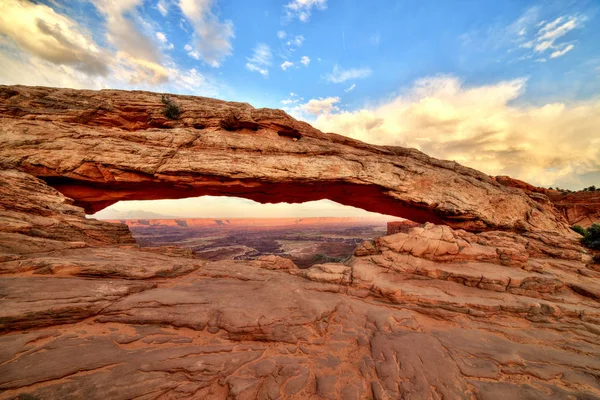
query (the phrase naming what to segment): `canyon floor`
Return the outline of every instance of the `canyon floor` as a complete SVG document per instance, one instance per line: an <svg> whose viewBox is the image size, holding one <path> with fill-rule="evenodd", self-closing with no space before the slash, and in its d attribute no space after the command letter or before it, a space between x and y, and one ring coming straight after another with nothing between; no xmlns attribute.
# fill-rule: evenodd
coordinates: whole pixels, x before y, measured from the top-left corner
<svg viewBox="0 0 600 400"><path fill-rule="evenodd" d="M256 218L242 219L238 218L204 219L193 218L187 219L136 219L113 221L124 223L128 226L137 242L143 247L172 246L191 249L200 258L212 261L229 260L253 260L266 255L277 255L291 260L299 268L307 268L313 265L328 262L339 262L348 260L358 244L386 234L387 222L391 218L311 217L307 218Z"/></svg>
<svg viewBox="0 0 600 400"><path fill-rule="evenodd" d="M332 133L323 133L279 110L256 109L247 104L190 96L171 96L182 110L179 120L165 119L160 93L107 90L95 91L0 85L0 399L416 399L600 399L600 265L594 259L598 252L582 247L579 236L568 228L573 221L597 220L599 199L577 194L575 207L560 193L553 194L504 177L491 177L452 161L436 160L414 149L370 145ZM270 253L251 260L210 260L179 246L139 246L127 225L85 218L121 200L171 199L204 195L237 196L264 202L300 202L324 199L414 221L418 224L397 226L393 233L360 242L347 259L299 268L288 259Z"/></svg>

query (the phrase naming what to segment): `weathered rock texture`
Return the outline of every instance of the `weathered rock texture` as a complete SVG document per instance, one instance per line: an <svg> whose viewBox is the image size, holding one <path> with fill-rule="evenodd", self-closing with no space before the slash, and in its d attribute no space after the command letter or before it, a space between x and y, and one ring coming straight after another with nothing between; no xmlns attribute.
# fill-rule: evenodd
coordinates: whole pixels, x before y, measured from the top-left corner
<svg viewBox="0 0 600 400"><path fill-rule="evenodd" d="M553 204L563 215L570 225L580 225L587 228L594 223L600 223L600 190L592 191L562 192L558 190L554 190L543 188L533 186L521 181L504 176L498 176L493 179L506 186L519 188L523 190L527 193L540 193L548 197Z"/></svg>
<svg viewBox="0 0 600 400"><path fill-rule="evenodd" d="M160 151L131 144L130 158L141 157L132 172L114 161L103 166L97 161L88 161L106 175L106 182L65 167L82 158L109 160L128 146L105 156L100 149L83 156L77 142L95 139L105 127L83 131L85 118L77 122L35 121L40 105L57 104L51 97L63 92L48 89L4 88L6 98L37 94L11 112L15 116L2 126L2 146L0 163L21 169L0 171L0 399L283 399L600 399L600 267L574 237L563 235L561 223L543 201L536 220L554 221L554 229L542 231L525 222L530 231L516 232L510 223L496 224L508 230L469 231L431 223L404 228L398 233L361 244L347 264L321 264L302 271L279 257L267 257L251 262L205 262L182 250L168 248L138 249L124 225L85 219L84 210L31 173L37 174L66 192L118 196L159 187L161 178L198 185L200 172L141 175L137 167L163 161ZM196 149L199 159L235 154L256 132L227 133L215 130L211 135L227 138L228 148ZM423 177L436 171L441 163L409 151L400 159L419 164ZM331 156L308 154L304 157L327 166L329 156L344 166L339 137L333 136ZM470 181L475 190L503 191L485 178L473 179L474 171L465 169L464 186ZM349 158L356 151L364 151L365 172L371 168L367 155L380 150L348 141ZM479 227L485 212L475 208L487 201L472 202L471 227ZM519 204L530 204L529 198L515 189L502 192ZM151 94L129 93L131 105L122 100L121 109L139 109L132 101ZM116 123L92 113L88 124ZM111 134L95 142L99 146L115 146ZM149 179L138 185L131 177L118 182L119 174ZM174 141L188 130L166 131ZM69 109L56 109L58 117L74 113ZM92 196L77 202L97 205ZM132 116L124 126L139 127ZM28 139L27 122L36 133ZM293 183L282 169L280 179ZM391 154L380 154L383 160L394 159ZM393 168L384 160L379 168ZM387 195L371 200L386 202ZM394 188L403 185L400 175ZM85 91L90 98L101 94Z"/></svg>
<svg viewBox="0 0 600 400"><path fill-rule="evenodd" d="M206 195L230 195L249 198L261 202L301 202L326 198L344 204L422 222L444 223L452 227L476 230L562 231L569 235L565 220L543 196L530 197L520 190L502 185L486 175L453 162L434 159L414 149L370 145L335 134L324 134L278 110L256 109L245 103L232 103L200 97L172 96L182 111L180 119L174 121L164 118L161 96L155 93L107 90L89 91L3 85L0 90L0 168L21 170L43 179L91 214L119 200L179 198Z"/></svg>

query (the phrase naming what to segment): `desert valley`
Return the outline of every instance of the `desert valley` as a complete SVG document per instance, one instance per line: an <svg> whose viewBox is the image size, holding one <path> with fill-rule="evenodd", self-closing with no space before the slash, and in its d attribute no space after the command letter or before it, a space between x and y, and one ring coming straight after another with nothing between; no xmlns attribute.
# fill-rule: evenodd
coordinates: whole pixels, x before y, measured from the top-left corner
<svg viewBox="0 0 600 400"><path fill-rule="evenodd" d="M312 218L254 218L242 219L238 218L218 219L141 219L109 221L123 223L128 226L137 242L143 247L164 246L174 246L191 249L200 258L213 261L222 260L250 260L267 255L276 255L291 259L298 268L307 268L315 264L345 261L350 258L355 248L364 241L385 235L389 218L372 218L330 217Z"/></svg>

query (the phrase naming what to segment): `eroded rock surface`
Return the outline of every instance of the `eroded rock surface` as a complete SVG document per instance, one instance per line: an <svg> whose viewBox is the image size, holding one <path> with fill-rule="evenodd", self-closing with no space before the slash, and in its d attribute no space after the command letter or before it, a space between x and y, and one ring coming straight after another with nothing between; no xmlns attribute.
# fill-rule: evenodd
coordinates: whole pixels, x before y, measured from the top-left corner
<svg viewBox="0 0 600 400"><path fill-rule="evenodd" d="M545 197L538 197L539 208L519 189L502 189L471 170L433 160L417 152L374 147L314 131L280 113L205 99L177 97L184 110L181 121L162 120L152 94L135 92L135 100L121 91L83 92L25 88L4 88L0 165L18 167L0 171L0 399L419 399L600 399L600 268L573 235L564 235L563 222ZM78 204L98 205L141 192L168 181L170 190L196 190L202 178L209 188L215 184L196 163L185 175L176 164L190 162L194 151L199 160L237 160L238 176L227 170L221 193L238 177L241 186L252 181L245 163L259 141L279 128L283 134L263 142L271 156L283 157L279 140L306 144L306 165L322 163L320 168L348 168L347 160L355 156L365 164L347 178L360 185L382 185L381 171L411 170L397 176L384 196L371 199L372 204L392 198L404 207L407 193L398 189L418 176L430 179L415 204L469 231L432 223L401 227L398 233L362 243L348 262L320 264L303 270L276 256L250 261L205 262L184 249L164 248L140 249L125 226L87 219ZM433 206L433 199L449 199L450 183L436 196L428 185L436 185L435 170L478 193L488 193L491 199L458 201L458 220L448 218L448 204ZM518 207L531 205L531 218L510 220L501 208L497 220L487 208L498 193ZM212 140L179 157L168 148L195 128ZM278 179L269 168L261 173L270 191L274 182L299 183L284 166ZM75 202L34 174L67 192L80 194ZM239 113L224 119L217 113L234 107ZM312 145L332 152L316 157ZM107 104L89 112L99 98ZM294 133L282 121L300 126ZM142 159L150 172L141 175ZM193 118L185 111L197 107ZM172 172L162 171L152 159Z"/></svg>
<svg viewBox="0 0 600 400"><path fill-rule="evenodd" d="M509 177L503 176L493 178L498 182L506 186L519 188L523 190L527 193L534 193L546 195L554 205L564 216L570 225L580 225L587 228L594 223L600 223L600 190L592 191L563 192L561 191L537 187Z"/></svg>

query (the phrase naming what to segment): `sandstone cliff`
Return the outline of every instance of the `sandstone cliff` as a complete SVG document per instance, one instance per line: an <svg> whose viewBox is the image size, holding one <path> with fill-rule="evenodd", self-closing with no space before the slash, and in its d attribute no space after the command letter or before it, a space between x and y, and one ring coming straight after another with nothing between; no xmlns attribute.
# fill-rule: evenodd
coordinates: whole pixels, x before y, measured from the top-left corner
<svg viewBox="0 0 600 400"><path fill-rule="evenodd" d="M537 187L509 177L503 176L498 176L493 179L506 186L519 188L523 190L527 193L539 193L548 197L553 204L563 215L570 225L580 225L587 228L594 223L600 223L600 191L589 191L566 192Z"/></svg>
<svg viewBox="0 0 600 400"><path fill-rule="evenodd" d="M133 92L80 92L60 89L4 87L0 147L0 361L0 399L120 399L143 398L192 399L398 399L520 399L600 399L600 266L567 230L566 223L543 194L533 195L505 186L480 173L406 149L368 146L336 135L323 134L279 112L199 98L177 97L183 109L182 121L162 120L156 94ZM426 224L403 227L399 233L363 243L346 264L322 264L298 271L290 261L268 256L251 262L206 262L179 248L138 248L124 225L85 219L83 206L92 211L123 198L184 197L208 192L271 200L331 197L373 210L391 210L398 216L415 216ZM232 118L227 110L240 111Z"/></svg>

